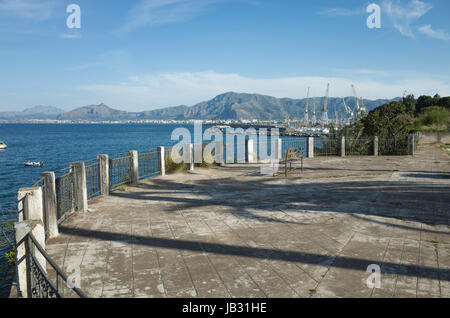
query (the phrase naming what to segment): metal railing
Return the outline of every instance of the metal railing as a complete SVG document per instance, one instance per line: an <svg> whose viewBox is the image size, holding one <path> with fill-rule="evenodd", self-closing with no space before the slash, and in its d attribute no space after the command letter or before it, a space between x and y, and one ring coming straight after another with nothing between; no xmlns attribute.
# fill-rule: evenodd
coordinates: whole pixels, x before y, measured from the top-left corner
<svg viewBox="0 0 450 318"><path fill-rule="evenodd" d="M131 157L127 152L126 157L120 157L113 155L113 159L109 159L109 171L110 189L113 189L119 186L130 182L130 171Z"/></svg>
<svg viewBox="0 0 450 318"><path fill-rule="evenodd" d="M138 155L139 175L139 179L143 179L155 176L159 174L160 168L158 162L158 151L153 151L155 152L151 152L140 154Z"/></svg>
<svg viewBox="0 0 450 318"><path fill-rule="evenodd" d="M29 298L63 298L65 285L69 291L73 291L78 297L86 298L86 295L78 288L67 284L68 280L67 276L50 257L35 238L31 232L30 232L20 241L16 243L16 252L20 245L24 244L25 248L24 256L19 259L16 258L16 264L18 265L25 261L26 262L27 296ZM55 278L53 281L47 273L47 266L41 264L42 260L45 260L45 263L51 266L52 273ZM19 285L19 295L23 295ZM35 256L39 253L41 257Z"/></svg>
<svg viewBox="0 0 450 318"><path fill-rule="evenodd" d="M392 139L387 138L383 138L379 139L379 154L382 155L408 155L408 137L404 137L400 138L395 138L397 139L391 138Z"/></svg>
<svg viewBox="0 0 450 318"><path fill-rule="evenodd" d="M360 138L356 139L350 138L346 138L345 141L345 155L348 156L360 156L373 155L374 151L373 150L374 140L369 138Z"/></svg>
<svg viewBox="0 0 450 318"><path fill-rule="evenodd" d="M315 137L314 140L314 156L338 156L340 153L340 146L341 140L336 138L320 137Z"/></svg>
<svg viewBox="0 0 450 318"><path fill-rule="evenodd" d="M91 199L100 195L99 176L99 164L97 159L93 159L85 162L86 180L87 195L88 199Z"/></svg>
<svg viewBox="0 0 450 318"><path fill-rule="evenodd" d="M56 194L57 204L57 216L58 220L62 219L66 213L73 211L73 200L74 182L73 173L71 168L66 168L59 171L61 175L55 179Z"/></svg>

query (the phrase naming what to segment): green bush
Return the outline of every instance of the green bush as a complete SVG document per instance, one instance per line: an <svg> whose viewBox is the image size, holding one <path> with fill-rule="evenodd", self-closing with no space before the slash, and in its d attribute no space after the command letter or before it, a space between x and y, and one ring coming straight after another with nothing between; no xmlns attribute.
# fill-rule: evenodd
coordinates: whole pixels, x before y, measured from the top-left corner
<svg viewBox="0 0 450 318"><path fill-rule="evenodd" d="M187 165L183 162L179 163L175 163L172 159L170 151L166 158L165 163L165 164L166 173L172 173L179 172L187 170Z"/></svg>
<svg viewBox="0 0 450 318"><path fill-rule="evenodd" d="M432 130L445 131L449 130L449 120L450 112L446 108L438 106L431 106L423 109L422 111L416 119L415 123L415 127L421 130Z"/></svg>

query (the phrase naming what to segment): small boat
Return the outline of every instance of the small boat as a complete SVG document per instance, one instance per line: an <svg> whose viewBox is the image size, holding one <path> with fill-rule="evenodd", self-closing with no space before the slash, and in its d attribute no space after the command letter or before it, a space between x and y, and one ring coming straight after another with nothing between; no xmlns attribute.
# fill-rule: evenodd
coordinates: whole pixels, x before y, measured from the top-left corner
<svg viewBox="0 0 450 318"><path fill-rule="evenodd" d="M2 150L7 149L7 148L6 144L1 141L0 142L0 150Z"/></svg>
<svg viewBox="0 0 450 318"><path fill-rule="evenodd" d="M24 163L25 166L32 167L44 167L44 162L40 161L42 162L32 162L28 161Z"/></svg>

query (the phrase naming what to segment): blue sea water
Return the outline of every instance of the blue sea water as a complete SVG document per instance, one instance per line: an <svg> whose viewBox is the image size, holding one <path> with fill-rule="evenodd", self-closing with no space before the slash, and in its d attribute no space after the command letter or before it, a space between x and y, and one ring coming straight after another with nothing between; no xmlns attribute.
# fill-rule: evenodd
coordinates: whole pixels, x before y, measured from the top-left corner
<svg viewBox="0 0 450 318"><path fill-rule="evenodd" d="M99 154L111 154L127 152L129 150L148 151L156 149L156 147L176 143L171 138L171 133L175 128L184 127L193 132L193 125L149 124L65 124L61 125L49 124L0 124L0 138L9 148L0 152L0 208L4 211L6 207L16 206L16 196L19 188L32 186L35 181L39 180L42 172L47 171L57 171L68 166L70 162L90 160L95 158ZM10 277L5 259L5 248L0 253L0 297L7 297L9 293ZM46 166L41 168L24 166L24 161L43 161ZM10 214L11 219L16 219L16 215Z"/></svg>
<svg viewBox="0 0 450 318"><path fill-rule="evenodd" d="M17 124L0 124L0 140L8 146L7 150L0 151L0 209L11 206L16 206L16 199L18 188L29 187L40 178L42 171L58 171L69 166L70 162L90 160L96 158L98 154L110 154L123 153L129 150L148 151L154 150L159 146L170 146L177 142L171 140L171 135L174 129L181 127L189 129L193 135L194 125L155 124ZM0 248L0 297L8 297L12 276L7 273L8 269L5 258L5 250ZM29 161L41 161L45 162L45 167L25 167L24 162ZM18 217L12 213L9 217L14 220ZM203 125L204 130L210 126Z"/></svg>

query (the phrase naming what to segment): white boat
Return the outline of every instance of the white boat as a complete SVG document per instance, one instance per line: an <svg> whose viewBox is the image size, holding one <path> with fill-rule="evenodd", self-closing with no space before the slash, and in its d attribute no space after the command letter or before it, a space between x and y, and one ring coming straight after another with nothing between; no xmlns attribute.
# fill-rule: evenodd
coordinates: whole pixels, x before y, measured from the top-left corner
<svg viewBox="0 0 450 318"><path fill-rule="evenodd" d="M44 162L32 162L28 161L24 163L25 166L34 167L44 167Z"/></svg>
<svg viewBox="0 0 450 318"><path fill-rule="evenodd" d="M1 141L0 142L0 150L7 149L7 148L6 144Z"/></svg>

